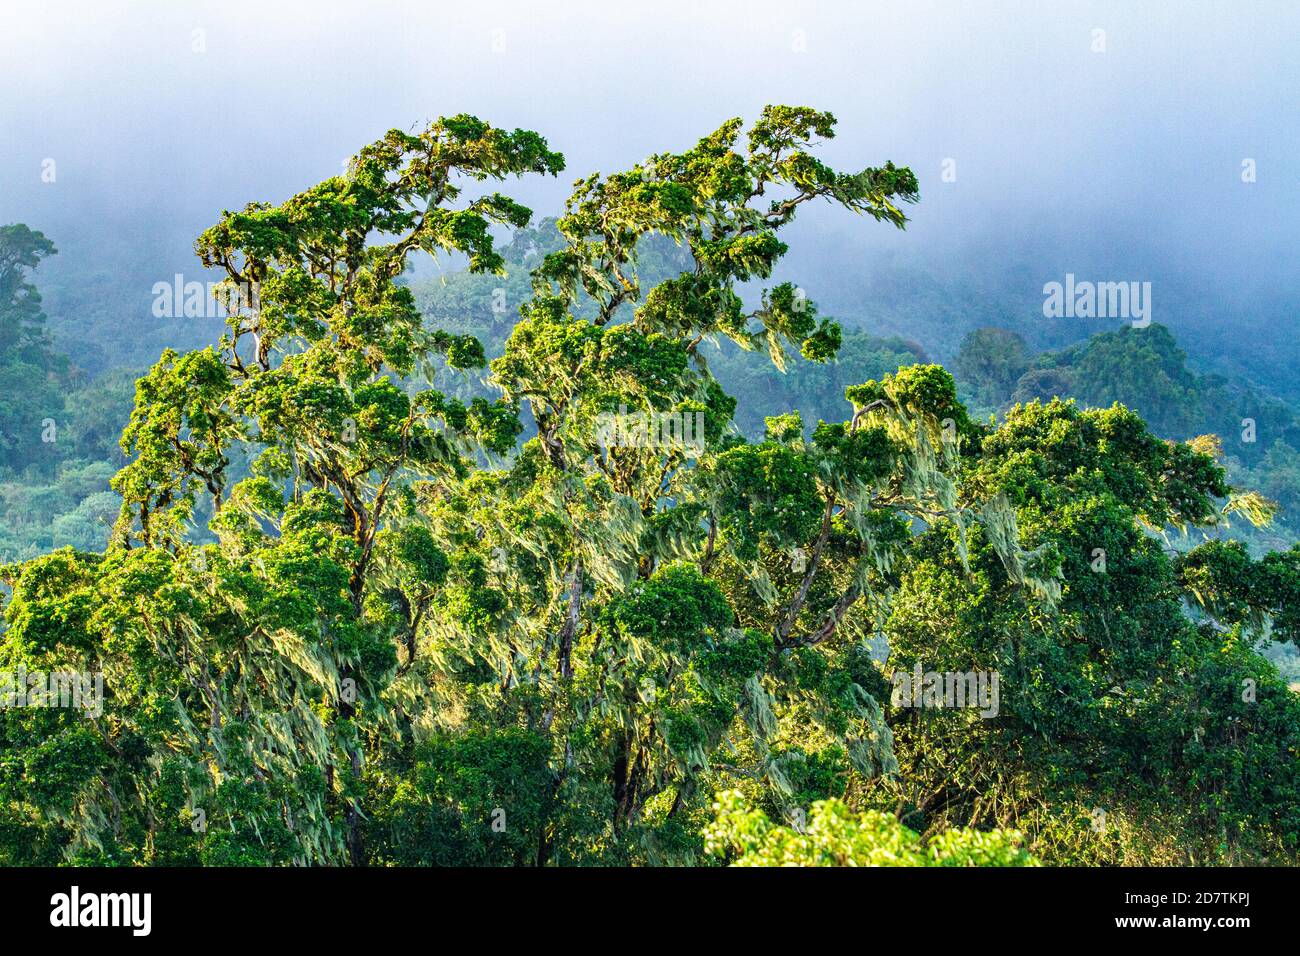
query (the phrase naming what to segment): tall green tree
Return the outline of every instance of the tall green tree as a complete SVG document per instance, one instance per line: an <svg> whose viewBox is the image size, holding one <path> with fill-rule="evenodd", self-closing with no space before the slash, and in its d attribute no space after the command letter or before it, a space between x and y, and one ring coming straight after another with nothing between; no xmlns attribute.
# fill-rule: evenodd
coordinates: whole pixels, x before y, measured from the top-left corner
<svg viewBox="0 0 1300 956"><path fill-rule="evenodd" d="M961 547L948 526L929 529L907 559L888 623L891 665L902 670L996 671L1001 677L1001 708L996 720L942 711L898 710L889 719L901 768L896 787L906 823L928 832L969 825L1013 827L1027 832L1045 859L1122 862L1236 862L1294 854L1300 705L1227 613L1222 626L1196 625L1183 611L1196 589L1212 605L1215 589L1192 572L1198 559L1175 559L1151 529L1219 524L1227 512L1250 508L1251 501L1233 495L1213 457L1189 444L1162 442L1125 408L1084 411L1058 400L1019 406L963 462L962 495L1006 497L1022 544L1059 568L1061 599L1050 613L1009 574L982 528ZM1264 563L1281 576L1257 592L1286 605L1285 559Z"/></svg>
<svg viewBox="0 0 1300 956"><path fill-rule="evenodd" d="M39 232L19 223L0 227L0 471L48 470L57 458L58 429L65 425L63 393L68 385L68 359L55 353L45 328L46 319L39 290L31 280L33 272L45 258L57 253L53 242Z"/></svg>
<svg viewBox="0 0 1300 956"><path fill-rule="evenodd" d="M501 269L490 227L527 225L530 211L498 192L464 196L473 183L562 169L563 159L532 131L506 132L464 115L438 121L417 136L394 131L360 152L347 171L277 206L259 202L224 217L196 243L201 260L227 274L221 292L232 318L220 346L180 355L168 351L138 384L136 406L121 440L130 461L112 481L123 501L113 546L104 557L62 552L24 567L15 579L5 646L13 664L103 671L112 689L110 710L93 731L65 713L59 733L34 746L51 748L62 734L76 741L82 770L41 814L68 852L151 859L198 856L218 862L336 861L363 862L360 776L366 736L391 715L380 699L411 639L390 616L368 614L364 602L389 594L378 583L415 577L426 592L446 561L426 533L386 531L391 515L409 505L409 476L465 473L463 450L474 440L503 453L519 427L508 406L479 400L468 407L406 380L438 354L455 367L482 365L482 351L474 339L424 329L409 290L394 282L413 251L464 253L473 271ZM200 548L187 542L188 525L200 495L210 500L217 545ZM232 449L256 454L249 477L234 483L229 468ZM205 822L192 839L184 832L197 813ZM418 626L419 605L405 626Z"/></svg>
<svg viewBox="0 0 1300 956"><path fill-rule="evenodd" d="M473 723L516 724L548 742L553 755L552 799L568 811L537 830L537 861L597 859L683 861L702 858L700 820L721 767L761 782L778 805L795 798L799 727L811 720L848 768L870 779L893 769L889 733L871 687L874 671L860 645L834 640L853 607L876 602L892 586L889 569L911 537L909 521L925 514L980 521L985 512L961 509L952 496L958 444L971 430L947 373L930 366L849 391L857 409L848 421L817 426L809 440L797 414L769 419L766 438L751 445L730 427L738 400L722 391L700 346L712 337L764 352L780 367L795 348L809 361L827 361L840 347L840 329L791 281L763 290L748 307L738 290L742 283L769 278L786 247L779 234L803 204L821 199L902 227L901 205L917 198L913 174L890 164L847 175L813 158L814 142L833 134L833 117L815 111L772 106L741 138L741 121L731 121L683 154L659 154L627 172L581 180L557 225L567 244L547 255L535 271L535 292L491 371L508 398L522 402L538 428L510 469L478 473L456 493L428 490L436 538L461 543L452 554L452 579L466 595L433 622L431 668L450 655L465 663L444 685ZM609 423L630 417L701 421L697 455L679 441L610 441ZM689 267L643 290L637 252L656 234L682 243ZM1014 542L1007 540L1007 560L1020 561Z"/></svg>

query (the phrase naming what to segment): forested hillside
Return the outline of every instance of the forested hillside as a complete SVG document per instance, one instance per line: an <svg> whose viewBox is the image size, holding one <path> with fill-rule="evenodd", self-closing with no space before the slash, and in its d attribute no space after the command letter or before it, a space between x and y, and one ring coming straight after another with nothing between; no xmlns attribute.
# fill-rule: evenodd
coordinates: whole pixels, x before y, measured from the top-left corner
<svg viewBox="0 0 1300 956"><path fill-rule="evenodd" d="M1300 637L1300 549L1288 549L1300 435L1293 409L1255 384L1194 372L1166 326L1107 331L1071 347L1036 353L1014 332L989 328L965 336L951 372L929 358L957 345L870 334L820 313L816 289L776 279L797 213L817 203L864 229L903 228L920 191L912 170L889 163L843 172L818 157L836 119L807 107L768 106L750 125L732 119L682 152L660 152L622 173L581 175L561 216L540 219L506 193L517 178L561 176L566 161L543 136L458 114L366 145L346 168L278 205L258 199L217 219L195 246L232 308L218 343L165 350L144 368L85 369L53 348L38 287L54 242L22 224L0 229L0 579L5 583L0 672L100 674L97 706L0 708L0 863L150 865L1024 865L1296 863L1300 836L1300 700L1261 649ZM430 258L450 264L441 275L414 267Z"/></svg>
<svg viewBox="0 0 1300 956"><path fill-rule="evenodd" d="M12 560L69 545L88 550L102 549L121 501L110 492L108 480L122 461L116 442L130 408L134 376L129 370L106 372L93 382L68 356L57 353L47 332L43 301L32 275L42 261L57 252L51 239L21 223L0 228L0 560Z"/></svg>

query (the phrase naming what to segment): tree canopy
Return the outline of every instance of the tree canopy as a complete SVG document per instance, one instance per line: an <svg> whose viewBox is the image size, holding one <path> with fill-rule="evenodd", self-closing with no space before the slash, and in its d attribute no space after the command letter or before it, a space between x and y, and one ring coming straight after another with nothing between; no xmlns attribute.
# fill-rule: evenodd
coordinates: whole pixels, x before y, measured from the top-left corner
<svg viewBox="0 0 1300 956"><path fill-rule="evenodd" d="M844 173L816 158L836 119L811 108L768 106L750 126L735 118L681 153L661 152L625 172L581 178L554 227L542 231L496 181L562 172L565 160L539 135L460 115L373 142L340 174L277 205L259 202L223 215L195 244L204 266L220 270L229 326L217 347L165 354L138 382L113 486L121 507L106 549L68 547L8 567L0 670L102 674L102 710L0 709L0 861L9 863L550 865L769 863L1019 865L1046 862L1291 859L1296 851L1300 705L1252 645L1258 627L1292 634L1291 556L1252 561L1220 548L1173 560L1151 530L1215 525L1235 510L1259 517L1203 444L1159 440L1133 411L1030 401L993 426L970 417L950 374L905 343L888 343L901 367L845 386L838 420L807 421L797 409L765 417L761 436L738 428L748 396L728 394L712 367L737 350L830 369L850 337L793 280L773 283L795 215L815 201L901 228L920 191L913 173L892 163ZM402 272L416 254L453 255L526 295L496 357L462 327L429 326ZM890 676L914 670L999 679L1001 700L985 708L899 705ZM455 369L485 369L492 396L457 394ZM1154 807L1168 830L1139 825Z"/></svg>

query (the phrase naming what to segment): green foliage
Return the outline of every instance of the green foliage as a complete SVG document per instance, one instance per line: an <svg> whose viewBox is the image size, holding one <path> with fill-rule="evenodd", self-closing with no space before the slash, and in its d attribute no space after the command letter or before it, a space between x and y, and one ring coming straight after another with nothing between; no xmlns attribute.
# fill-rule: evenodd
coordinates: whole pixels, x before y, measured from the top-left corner
<svg viewBox="0 0 1300 956"><path fill-rule="evenodd" d="M1014 332L995 328L981 328L968 333L962 341L954 366L954 371L962 383L973 390L973 404L979 407L997 407L1013 394L1030 367L1030 353L1023 339ZM1064 390L1045 396L1048 400L1056 395L1069 394ZM1043 397L1035 393L1032 397ZM1026 383L1026 389L1033 387Z"/></svg>
<svg viewBox="0 0 1300 956"><path fill-rule="evenodd" d="M1145 328L1126 327L1092 336L1087 341L1058 351L1031 356L1022 339L1013 332L992 328L979 329L966 336L954 365L965 392L982 412L1006 412L1013 404L1073 397L1085 406L1105 407L1118 402L1140 415L1154 433L1165 439L1185 440L1209 435L1236 485L1258 489L1288 517L1300 509L1300 452L1300 423L1289 406L1248 385L1228 382L1218 375L1197 375L1188 368L1186 356L1166 326L1155 324ZM1275 544L1262 534L1238 531L1255 544Z"/></svg>
<svg viewBox="0 0 1300 956"><path fill-rule="evenodd" d="M53 353L44 326L46 321L41 297L29 275L44 258L57 253L53 243L39 232L19 223L0 227L0 472L30 470L48 473L58 456L49 425L59 425L64 406L59 386L68 384L68 360Z"/></svg>
<svg viewBox="0 0 1300 956"><path fill-rule="evenodd" d="M515 728L505 728L434 737L418 748L411 770L392 781L376 780L377 796L386 797L366 827L372 854L382 862L411 866L508 866L534 864L548 824L555 812L548 761L550 746L545 736Z"/></svg>
<svg viewBox="0 0 1300 956"><path fill-rule="evenodd" d="M901 769L900 797L916 808L903 819L930 828L957 821L1021 827L1048 862L1231 861L1295 853L1290 820L1299 783L1292 760L1297 701L1235 633L1197 626L1181 612L1185 586L1230 613L1244 605L1220 597L1204 573L1219 547L1177 565L1143 528L1176 524L1211 525L1221 520L1217 504L1228 491L1221 469L1204 452L1155 440L1136 416L1120 407L1089 412L1057 401L1014 408L968 466L963 483L1010 502L1022 545L1061 576L1057 611L1046 615L979 535L970 536L968 562L962 562L956 539L942 528L927 533L907 568L888 625L891 663L900 669L997 671L1001 678L1001 707L996 721L903 709L890 719ZM1118 822L1153 814L1180 822L1169 832L1125 835ZM1070 826L1071 814L1097 810L1117 821L1113 832Z"/></svg>
<svg viewBox="0 0 1300 956"><path fill-rule="evenodd" d="M1225 625L1247 625L1256 633L1269 633L1278 640L1300 644L1300 545L1286 552L1272 552L1258 560L1252 559L1240 542L1209 541L1178 557L1175 566L1181 585L1199 607Z"/></svg>
<svg viewBox="0 0 1300 956"><path fill-rule="evenodd" d="M750 809L739 791L721 792L715 804L716 820L705 833L710 853L731 857L733 866L1035 866L1037 861L1019 846L1021 837L1015 832L952 829L926 842L891 815L878 811L855 813L839 799L814 802L805 829L773 824L761 811Z"/></svg>
<svg viewBox="0 0 1300 956"><path fill-rule="evenodd" d="M835 119L811 108L772 106L747 130L733 119L682 153L658 153L631 170L579 180L561 218L531 227L527 208L474 184L563 168L541 136L456 115L415 134L393 131L360 152L347 171L282 202L227 212L196 243L203 265L222 271L228 330L216 347L165 351L137 383L109 493L99 457L122 383L105 383L76 415L86 457L52 458L45 487L0 481L0 508L32 517L8 566L0 668L101 674L103 711L0 708L0 863L147 865L602 865L651 864L1025 865L1036 862L1290 861L1296 853L1300 705L1252 644L1266 625L1293 639L1295 552L1257 559L1225 545L1172 561L1154 535L1167 528L1219 528L1231 510L1264 516L1265 504L1233 493L1211 441L1164 442L1123 405L1088 411L1060 399L1014 406L1001 425L976 423L950 374L910 343L844 332L791 280L764 287L788 249L782 230L814 199L902 227L917 180L892 162L855 173L833 170L814 155ZM1000 676L997 711L909 708L891 696L891 675L916 668ZM27 272L53 248L11 226L10 324L18 383L41 355ZM989 401L1048 367L981 334L965 357ZM1136 342L1179 385L1168 341L1119 335L1069 366L1090 376ZM460 255L468 267L437 289L406 274L415 252ZM1117 830L1104 835L1080 824L1090 807L1108 808ZM627 418L677 426L624 441ZM772 823L812 806L807 830ZM118 513L110 540L100 538L109 501ZM755 400L782 381L775 409Z"/></svg>

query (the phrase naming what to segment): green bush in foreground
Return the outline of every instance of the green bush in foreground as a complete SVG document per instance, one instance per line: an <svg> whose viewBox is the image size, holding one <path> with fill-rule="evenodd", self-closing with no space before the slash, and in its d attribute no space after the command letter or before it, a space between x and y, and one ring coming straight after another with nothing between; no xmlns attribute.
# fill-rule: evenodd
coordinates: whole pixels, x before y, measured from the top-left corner
<svg viewBox="0 0 1300 956"><path fill-rule="evenodd" d="M797 827L774 824L762 811L751 808L739 790L720 793L714 806L717 819L706 830L706 843L709 853L730 859L732 866L1036 866L1039 862L1020 846L1021 835L1015 831L954 829L926 841L891 815L877 810L856 813L842 801L834 798L813 803L806 825Z"/></svg>

